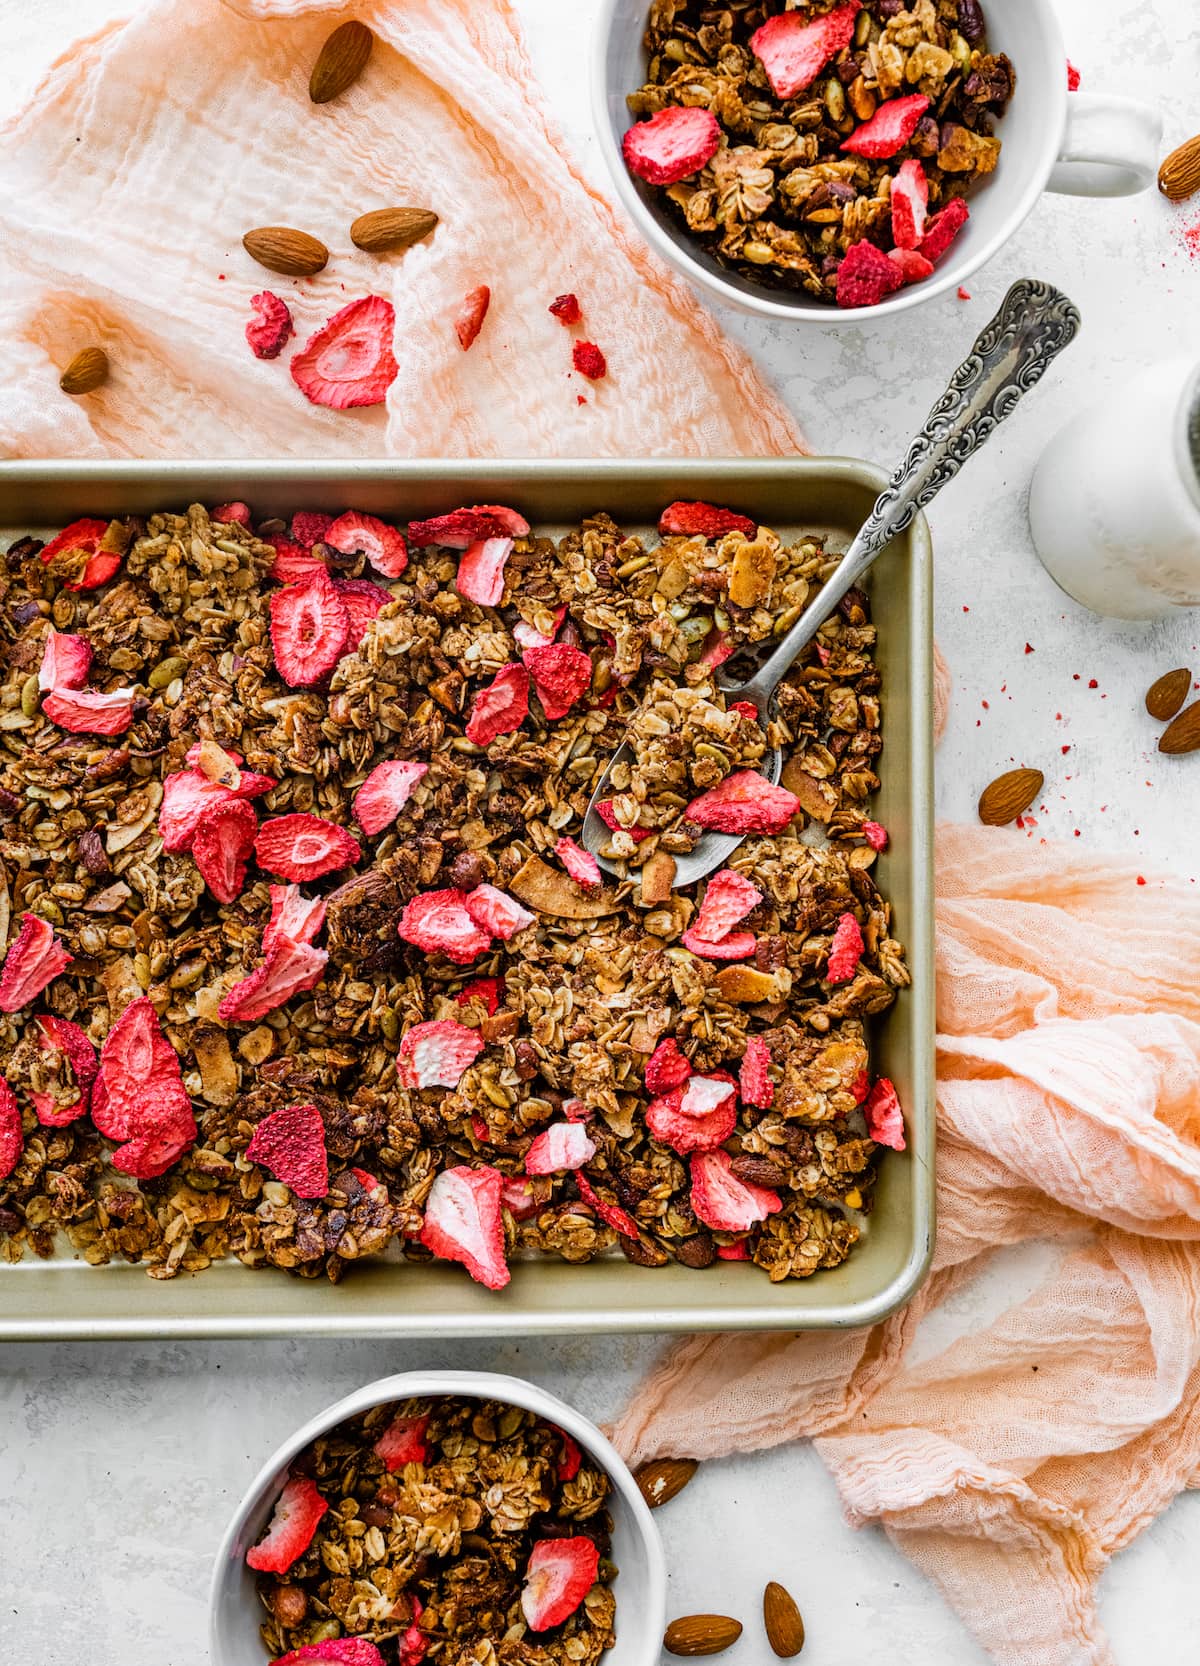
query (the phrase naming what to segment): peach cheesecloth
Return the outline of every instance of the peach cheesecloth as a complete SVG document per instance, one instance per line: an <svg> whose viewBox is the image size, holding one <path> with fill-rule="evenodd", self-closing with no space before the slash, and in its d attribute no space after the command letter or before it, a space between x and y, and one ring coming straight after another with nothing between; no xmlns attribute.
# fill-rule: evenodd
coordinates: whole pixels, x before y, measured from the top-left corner
<svg viewBox="0 0 1200 1666"><path fill-rule="evenodd" d="M728 454L800 450L793 420L685 289L634 242L566 158L542 107L506 0L403 0L345 8L322 0L153 0L134 17L66 50L26 109L0 131L0 453L19 456ZM934 1276L908 1309L871 1330L834 1334L692 1338L669 1351L616 1429L627 1456L722 1454L813 1437L856 1524L875 1520L938 1585L982 1644L1005 1666L1104 1666L1112 1657L1094 1616L1093 1586L1106 1560L1197 1476L1200 1465L1200 899L1182 883L1140 884L1129 862L1028 845L1009 832L943 827L938 842L939 1237ZM308 405L280 361L256 362L242 337L251 294L266 287L287 299L301 340L350 298L376 292L394 301L399 372L383 408L336 413ZM1028 1301L917 1367L904 1356L924 1312L965 1282L989 1250L1036 1236L1064 1239L1062 1265ZM339 101L316 110L307 99L307 73L328 30L355 14L379 37L364 78ZM322 238L334 257L316 279L283 279L255 268L239 245L248 227L291 223ZM396 203L433 207L442 221L429 241L382 261L352 249L347 227L360 212ZM569 335L545 309L564 290L581 295L586 334L608 353L610 375L597 385L570 374ZM113 376L101 392L72 401L57 390L58 371L81 345L105 346ZM489 283L493 306L475 347L463 354L451 322L466 291Z"/></svg>

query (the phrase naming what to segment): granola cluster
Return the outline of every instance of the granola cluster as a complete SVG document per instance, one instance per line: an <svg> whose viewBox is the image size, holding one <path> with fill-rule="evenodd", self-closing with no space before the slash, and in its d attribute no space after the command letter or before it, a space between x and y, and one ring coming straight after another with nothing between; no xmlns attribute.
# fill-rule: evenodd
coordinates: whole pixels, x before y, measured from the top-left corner
<svg viewBox="0 0 1200 1666"><path fill-rule="evenodd" d="M374 1408L321 1436L294 1461L273 1522L246 1560L259 1571L258 1592L268 1615L260 1632L273 1660L344 1661L351 1666L533 1666L594 1666L614 1640L616 1570L610 1558L609 1480L563 1431L515 1405L456 1397L428 1397Z"/></svg>
<svg viewBox="0 0 1200 1666"><path fill-rule="evenodd" d="M514 510L463 511L401 531L369 517L304 515L255 527L244 504L88 526L69 550L23 538L3 560L4 681L0 689L0 945L0 1251L50 1256L60 1233L92 1264L125 1257L162 1279L224 1257L336 1280L362 1256L451 1257L497 1289L512 1258L535 1251L580 1264L615 1248L641 1266L747 1259L781 1280L842 1262L871 1203L878 1143L904 1144L891 1084L871 1079L866 1026L909 980L872 868L887 833L869 817L880 745L880 681L866 596L852 591L784 682L766 726L718 689L713 669L733 653L770 647L836 563L817 536L792 540L710 505L672 505L658 539L628 536L604 513L555 539L534 533ZM675 856L699 838L703 800L752 829L724 873L687 890L674 887ZM632 734L635 760L610 805L612 881L581 848L584 812L613 752ZM754 770L767 746L783 749L783 783L772 789Z"/></svg>

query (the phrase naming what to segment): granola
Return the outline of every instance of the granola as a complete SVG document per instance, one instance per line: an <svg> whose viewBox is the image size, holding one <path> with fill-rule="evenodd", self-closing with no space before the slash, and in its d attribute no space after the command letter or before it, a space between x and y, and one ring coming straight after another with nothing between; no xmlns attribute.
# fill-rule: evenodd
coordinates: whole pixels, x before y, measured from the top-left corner
<svg viewBox="0 0 1200 1666"><path fill-rule="evenodd" d="M872 1200L880 1143L903 1145L900 1116L865 1118L872 1085L866 1026L909 980L872 867L888 836L869 813L883 737L869 600L852 590L781 686L769 719L727 701L713 671L731 653L765 651L791 625L837 561L818 536L793 539L709 505L671 505L662 525L731 529L636 538L599 513L557 539L534 532L516 511L489 505L398 530L365 515L260 523L238 504L134 520L76 523L50 545L21 538L2 561L5 675L0 690L0 945L0 1066L13 1098L0 1160L0 1252L50 1256L60 1234L91 1264L126 1258L163 1279L225 1257L335 1281L361 1257L450 1258L498 1290L514 1257L541 1253L579 1264L616 1250L639 1266L749 1259L777 1280L836 1265L850 1253ZM755 764L769 744L786 757L769 831L751 832L717 884L676 890L674 857L698 838L699 801L733 795L738 816L755 816ZM631 735L635 759L608 809L618 881L598 882L580 849L583 814L610 756ZM341 587L350 582L387 598L352 627ZM496 605L471 601L482 540ZM508 687L483 740L474 720L498 680ZM656 1064L670 1041L677 1075Z"/></svg>

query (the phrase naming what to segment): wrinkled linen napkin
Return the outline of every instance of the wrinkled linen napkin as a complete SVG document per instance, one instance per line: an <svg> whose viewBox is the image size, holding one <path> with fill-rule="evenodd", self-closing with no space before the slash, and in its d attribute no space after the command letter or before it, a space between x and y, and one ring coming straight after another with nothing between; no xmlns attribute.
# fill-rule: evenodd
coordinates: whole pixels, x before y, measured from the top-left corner
<svg viewBox="0 0 1200 1666"><path fill-rule="evenodd" d="M306 96L307 71L328 29L349 12L319 0L154 0L135 19L70 48L0 144L0 450L16 455L785 453L801 443L789 416L686 292L632 242L563 156L539 102L506 0L414 0L355 9L381 39L365 79L337 104L314 111ZM1014 832L942 827L938 842L939 1240L933 1278L905 1311L871 1330L831 1334L692 1338L668 1352L616 1429L624 1453L713 1456L813 1437L856 1524L876 1520L945 1593L982 1644L1007 1666L1103 1666L1112 1658L1095 1619L1092 1590L1105 1562L1200 1472L1200 979L1200 897L1184 883L1140 880L1130 863L1028 844ZM263 286L287 293L302 338L348 297L373 291L395 300L399 370L385 410L335 413L307 406L281 363L253 361L242 335L250 294ZM965 1282L988 1251L1039 1235L1064 1239L1062 1267L1026 1302L918 1367L904 1362L921 1315ZM300 222L336 252L320 278L299 284L251 270L238 239L250 225ZM345 229L359 211L395 202L433 206L444 218L435 238L389 263L351 251ZM567 376L566 333L544 309L561 290L578 290L612 373L577 405L579 379ZM85 340L108 348L115 374L101 395L73 402L58 393L57 370ZM451 320L465 291L484 280L494 287L493 313L469 355L459 349ZM940 667L938 717L949 681Z"/></svg>

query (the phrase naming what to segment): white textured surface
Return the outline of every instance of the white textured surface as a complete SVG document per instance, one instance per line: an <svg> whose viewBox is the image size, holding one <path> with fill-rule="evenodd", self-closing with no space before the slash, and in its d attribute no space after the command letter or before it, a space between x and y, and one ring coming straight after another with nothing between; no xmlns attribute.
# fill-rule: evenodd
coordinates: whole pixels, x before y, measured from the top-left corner
<svg viewBox="0 0 1200 1666"><path fill-rule="evenodd" d="M1104 624L1060 596L1033 557L1024 522L1024 492L1040 447L1078 405L1119 395L1128 369L1174 350L1200 353L1200 266L1189 263L1178 233L1200 216L1149 196L1118 204L1046 198L1011 249L976 278L971 302L938 302L882 329L836 324L799 333L729 318L806 422L814 448L892 461L1014 276L1033 274L1056 281L1082 306L1083 338L932 514L939 554L938 635L954 672L953 721L939 760L939 810L967 817L981 786L1012 760L1041 766L1049 784L1036 833L1145 852L1146 862L1200 875L1200 759L1160 759L1140 698L1155 674L1181 663L1200 671L1200 615L1149 628ZM496 1369L531 1376L599 1418L615 1412L655 1344L617 1337L589 1343L468 1344L306 1343L9 1347L0 1352L0 1666L27 1660L37 1666L201 1666L208 1562L236 1496L283 1433L364 1380L423 1363ZM719 1607L749 1622L730 1666L758 1666L769 1658L755 1621L760 1588L769 1576L788 1582L806 1612L811 1666L887 1657L895 1666L974 1665L984 1659L937 1596L877 1532L849 1533L821 1466L806 1447L708 1467L661 1517L672 1574L672 1610ZM1060 0L1064 32L1087 89L1128 92L1162 100L1171 144L1185 137L1200 59L1200 24L1193 0ZM1121 1666L1190 1658L1200 1622L1200 1584L1187 1574L1200 1550L1200 1501L1183 1498L1117 1561L1103 1582L1102 1609ZM588 134L584 23L592 0L522 0L536 63L579 155L599 169ZM123 10L108 0L0 0L5 62L0 108L23 96L69 34ZM924 1352L1024 1296L1048 1262L1036 1248L1008 1257L921 1337Z"/></svg>

